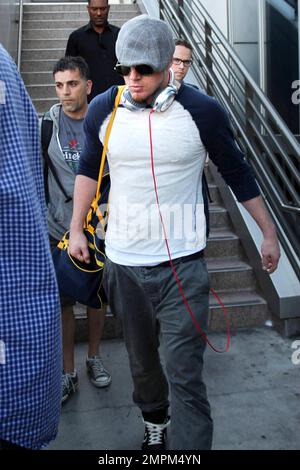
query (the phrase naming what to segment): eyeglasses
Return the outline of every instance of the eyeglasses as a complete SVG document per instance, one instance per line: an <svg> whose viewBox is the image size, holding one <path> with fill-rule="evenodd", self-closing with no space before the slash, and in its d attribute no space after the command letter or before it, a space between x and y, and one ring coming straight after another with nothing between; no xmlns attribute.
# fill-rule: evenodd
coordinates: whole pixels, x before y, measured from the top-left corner
<svg viewBox="0 0 300 470"><path fill-rule="evenodd" d="M172 60L173 64L177 65L181 65L181 62L184 66L185 67L189 67L192 63L192 59L188 60L184 60L177 58L173 58Z"/></svg>
<svg viewBox="0 0 300 470"><path fill-rule="evenodd" d="M143 76L148 76L153 74L154 72L153 68L151 66L144 64L133 66L131 67L122 65L122 64L117 63L114 69L116 71L121 75L124 76L130 75L131 69L135 69L137 73Z"/></svg>

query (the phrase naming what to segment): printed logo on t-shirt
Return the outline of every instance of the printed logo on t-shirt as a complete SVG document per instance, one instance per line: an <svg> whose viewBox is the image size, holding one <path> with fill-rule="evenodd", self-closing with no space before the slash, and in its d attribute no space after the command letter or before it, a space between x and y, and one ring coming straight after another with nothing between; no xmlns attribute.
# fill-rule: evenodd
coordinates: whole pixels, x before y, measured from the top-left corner
<svg viewBox="0 0 300 470"><path fill-rule="evenodd" d="M68 146L63 147L62 149L64 157L66 161L73 171L76 173L78 168L80 157L80 156L82 149L77 139L74 138L69 141Z"/></svg>

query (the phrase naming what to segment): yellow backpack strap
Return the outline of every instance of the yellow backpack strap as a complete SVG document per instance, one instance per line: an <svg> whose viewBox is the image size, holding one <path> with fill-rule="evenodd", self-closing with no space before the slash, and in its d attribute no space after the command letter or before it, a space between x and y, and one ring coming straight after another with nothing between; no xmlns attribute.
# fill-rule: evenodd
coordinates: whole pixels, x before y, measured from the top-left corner
<svg viewBox="0 0 300 470"><path fill-rule="evenodd" d="M99 173L97 189L95 198L97 202L98 201L100 194L100 188L105 164L107 148L110 135L113 123L115 116L120 100L122 94L125 87L125 85L118 87L118 92L115 99L114 108L111 115L106 131L105 136L103 147L102 155Z"/></svg>

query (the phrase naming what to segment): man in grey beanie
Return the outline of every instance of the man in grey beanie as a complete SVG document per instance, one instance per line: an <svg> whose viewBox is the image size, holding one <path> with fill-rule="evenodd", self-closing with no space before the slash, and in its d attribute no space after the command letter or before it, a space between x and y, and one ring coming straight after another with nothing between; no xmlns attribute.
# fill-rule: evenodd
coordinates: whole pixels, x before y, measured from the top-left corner
<svg viewBox="0 0 300 470"><path fill-rule="evenodd" d="M170 388L172 404L169 448L179 450L202 450L211 448L213 427L205 385L202 379L203 356L206 342L196 329L206 332L208 315L209 279L203 253L206 243L206 227L201 186L202 174L207 152L237 197L255 219L263 232L262 257L263 267L270 273L276 269L279 258L279 249L274 226L266 210L250 168L234 141L227 115L216 100L183 83L178 90L170 69L174 48L172 32L165 22L145 16L141 16L127 22L121 29L116 45L117 69L125 78L126 87L123 91L110 136L107 155L111 180L109 215L105 241L107 258L105 267L104 282L112 312L121 317L134 385L133 400L140 407L145 425L145 434L142 449L150 451L164 450L166 433L170 420L168 413ZM89 262L89 254L83 230L84 220L96 190L100 162L99 155L117 92L116 86L92 100L85 121L86 139L75 184L74 205L70 237L69 253L80 261ZM158 351L159 333L163 344L166 374L162 368Z"/></svg>

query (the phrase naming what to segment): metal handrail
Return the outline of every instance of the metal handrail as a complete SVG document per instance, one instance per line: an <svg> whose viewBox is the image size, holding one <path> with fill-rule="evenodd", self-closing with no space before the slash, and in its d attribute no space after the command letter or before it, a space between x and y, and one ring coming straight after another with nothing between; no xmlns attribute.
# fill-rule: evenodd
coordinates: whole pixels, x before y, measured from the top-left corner
<svg viewBox="0 0 300 470"><path fill-rule="evenodd" d="M160 10L161 18L167 21L178 36L184 37L192 44L194 51L193 71L203 88L210 94L216 97L227 110L231 118L237 141L251 163L267 203L275 216L275 221L278 225L280 239L296 272L300 278L300 241L296 231L300 224L300 195L299 191L300 183L300 145L268 98L257 84L223 34L214 22L200 1L186 2L179 0L160 0Z"/></svg>
<svg viewBox="0 0 300 470"><path fill-rule="evenodd" d="M21 65L21 59L22 45L23 25L23 0L20 0L19 7L19 17L18 40L17 59L17 66L19 71L20 71Z"/></svg>

